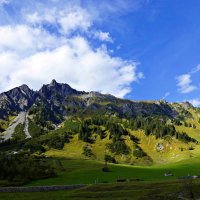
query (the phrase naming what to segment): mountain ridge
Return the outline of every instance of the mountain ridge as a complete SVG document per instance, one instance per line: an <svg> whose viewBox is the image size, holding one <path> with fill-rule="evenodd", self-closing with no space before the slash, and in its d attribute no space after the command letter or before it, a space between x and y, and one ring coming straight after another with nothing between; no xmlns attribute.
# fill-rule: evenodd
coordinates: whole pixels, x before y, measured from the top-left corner
<svg viewBox="0 0 200 200"><path fill-rule="evenodd" d="M3 119L11 115L19 113L21 111L25 111L30 109L34 105L40 104L42 102L47 105L57 113L63 116L67 115L69 107L77 107L80 111L81 109L86 112L89 110L94 111L100 109L102 112L107 113L130 117L137 115L165 115L172 118L178 114L167 102L161 100L159 101L154 101L150 102L146 101L136 101L125 99L121 99L109 94L104 94L97 92L92 92L78 91L72 88L68 84L62 83L57 83L55 79L53 79L50 84L43 85L40 90L36 91L32 90L25 84L7 91L0 94L0 119Z"/></svg>

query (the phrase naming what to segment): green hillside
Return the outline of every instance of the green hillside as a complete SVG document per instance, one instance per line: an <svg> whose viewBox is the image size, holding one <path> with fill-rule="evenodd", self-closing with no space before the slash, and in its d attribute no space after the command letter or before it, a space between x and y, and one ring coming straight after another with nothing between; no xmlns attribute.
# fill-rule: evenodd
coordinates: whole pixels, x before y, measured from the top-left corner
<svg viewBox="0 0 200 200"><path fill-rule="evenodd" d="M126 179L136 179L148 181L175 180L180 176L195 175L199 175L200 151L200 125L199 121L200 115L200 110L191 106L176 103L167 105L177 113L175 117L171 117L163 115L144 116L140 115L133 117L123 117L110 114L100 113L87 113L78 112L68 116L60 123L56 124L50 120L44 121L52 114L46 108L44 113L43 108L39 107L41 112L39 117L36 107L34 112L29 112L28 121L28 130L32 137L27 139L24 130L25 125L20 124L16 126L15 131L11 139L5 142L0 144L1 153L0 158L5 165L0 166L2 173L1 180L1 185L16 185L20 184L43 185L63 184L92 183L97 179L101 182L114 182L120 177ZM35 170L38 160L41 161L39 171ZM170 172L173 176L164 177L164 174ZM9 124L9 121L4 120L3 124ZM31 176L32 171L35 171L35 177ZM29 158L28 163L22 161ZM5 167L9 164L10 168ZM4 162L9 158L9 161Z"/></svg>
<svg viewBox="0 0 200 200"><path fill-rule="evenodd" d="M79 137L78 133L73 135L69 142L64 144L63 149L55 149L51 148L47 150L45 154L48 156L57 157L67 158L88 159L94 159L100 161L104 161L105 154L107 154L114 158L117 163L121 163L133 165L155 165L178 162L183 160L187 160L191 158L200 157L200 146L198 143L200 140L200 126L199 119L200 114L199 110L193 108L189 108L188 111L190 113L190 117L184 116L184 120L178 120L174 122L173 120L167 119L165 123L163 122L158 122L158 126L160 126L164 123L164 126L174 126L176 131L180 136L184 134L189 137L185 140L184 138L178 138L175 134L171 133L160 136L150 132L148 135L145 132L146 127L142 127L135 130L132 129L125 124L128 122L124 119L120 120L116 118L113 119L114 123L119 124L126 129L128 133L125 133L125 135L121 134L119 140L122 141L125 146L120 148L129 148L128 153L113 152L109 147L109 146L113 141L108 130L103 126L90 125L92 132L90 135L90 139L94 140L93 142L85 141ZM61 126L61 129L70 131L70 120L66 120ZM88 146L92 152L93 155L89 156L85 156L83 153L84 146ZM72 122L73 125L81 123L81 119L77 119ZM104 137L99 134L99 128L101 133L103 131ZM195 139L191 142L190 138ZM96 128L98 130L92 130ZM161 130L157 130L158 132Z"/></svg>

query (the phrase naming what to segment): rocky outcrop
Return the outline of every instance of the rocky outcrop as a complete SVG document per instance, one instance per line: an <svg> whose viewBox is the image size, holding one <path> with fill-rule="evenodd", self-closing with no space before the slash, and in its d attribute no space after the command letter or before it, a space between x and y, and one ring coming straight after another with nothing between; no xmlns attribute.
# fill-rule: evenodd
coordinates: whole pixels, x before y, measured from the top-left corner
<svg viewBox="0 0 200 200"><path fill-rule="evenodd" d="M81 92L76 90L72 88L67 84L58 83L54 80L53 79L51 83L47 85L43 85L41 89L40 89L38 93L40 97L42 97L48 100L55 101L53 100L63 99L68 96L71 95L77 95L84 94L84 92Z"/></svg>
<svg viewBox="0 0 200 200"><path fill-rule="evenodd" d="M0 95L0 118L4 118L14 113L19 113L20 111L24 111L28 109L34 102L36 98L37 94L38 93L32 90L26 85L22 85L22 86L14 88L14 89L8 91L1 94Z"/></svg>

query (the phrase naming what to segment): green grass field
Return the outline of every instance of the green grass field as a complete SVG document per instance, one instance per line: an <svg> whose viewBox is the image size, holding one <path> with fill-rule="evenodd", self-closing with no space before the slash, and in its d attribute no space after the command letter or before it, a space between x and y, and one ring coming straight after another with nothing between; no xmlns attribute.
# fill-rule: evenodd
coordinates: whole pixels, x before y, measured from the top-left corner
<svg viewBox="0 0 200 200"><path fill-rule="evenodd" d="M68 199L79 200L97 199L106 200L161 200L192 199L196 199L200 197L200 193L199 189L200 183L198 179L194 181L176 181L154 182L122 183L102 184L90 185L83 188L69 191L60 191L46 192L12 193L0 193L0 199L5 200L15 199L16 200L20 200L24 199L29 200L35 200L39 199L46 200L64 200Z"/></svg>
<svg viewBox="0 0 200 200"><path fill-rule="evenodd" d="M160 181L177 180L177 178L181 176L194 175L200 175L200 161L192 159L191 162L189 160L187 161L174 164L170 164L159 166L143 167L145 166L132 166L116 164L110 164L109 166L110 172L103 172L102 169L104 163L99 162L91 160L61 160L63 167L62 171L59 170L57 177L46 179L34 181L28 184L29 186L32 185L36 186L43 185L56 185L79 184L94 184L96 180L100 183L106 182L113 183L117 181L117 179L135 179L137 178L143 181ZM163 173L170 172L175 176L165 177Z"/></svg>

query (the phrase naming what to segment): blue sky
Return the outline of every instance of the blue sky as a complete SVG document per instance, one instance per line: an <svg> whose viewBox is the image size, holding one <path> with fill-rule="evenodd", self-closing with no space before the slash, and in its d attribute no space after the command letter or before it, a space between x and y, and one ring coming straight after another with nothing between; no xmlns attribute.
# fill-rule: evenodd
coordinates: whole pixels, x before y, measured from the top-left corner
<svg viewBox="0 0 200 200"><path fill-rule="evenodd" d="M0 0L0 92L25 83L34 89L38 89L44 83L48 83L54 78L61 82L66 82L78 89L89 91L94 90L113 94L117 96L137 100L155 100L164 98L168 101L189 101L200 107L200 54L200 0L125 0L104 0L100 1L82 0L77 1L67 0Z"/></svg>

